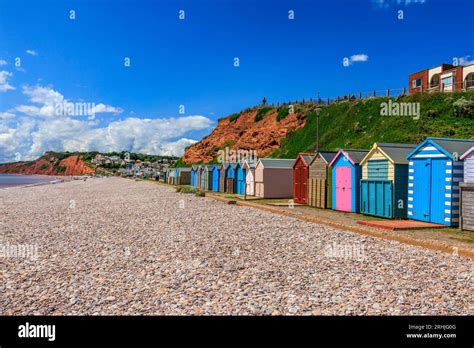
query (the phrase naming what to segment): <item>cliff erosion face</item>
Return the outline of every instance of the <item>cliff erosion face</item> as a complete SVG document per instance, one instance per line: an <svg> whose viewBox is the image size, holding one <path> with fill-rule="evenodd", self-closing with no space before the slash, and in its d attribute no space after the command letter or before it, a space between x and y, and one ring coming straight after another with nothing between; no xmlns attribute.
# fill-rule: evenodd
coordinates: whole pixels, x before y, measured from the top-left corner
<svg viewBox="0 0 474 348"><path fill-rule="evenodd" d="M94 174L95 170L89 166L83 161L82 156L71 155L61 160L49 155L47 152L43 156L32 162L20 162L4 164L0 164L0 174L14 174L37 175L73 175Z"/></svg>
<svg viewBox="0 0 474 348"><path fill-rule="evenodd" d="M229 117L221 120L211 134L186 149L182 161L188 164L201 162L206 163L218 156L218 150L226 148L237 150L257 150L257 157L263 157L274 149L279 147L282 139L286 137L288 131L292 131L304 126L306 120L302 114L290 114L278 122L276 118L277 113L276 109L273 109L265 115L263 119L257 122L254 120L257 110L244 112L235 120L231 121Z"/></svg>

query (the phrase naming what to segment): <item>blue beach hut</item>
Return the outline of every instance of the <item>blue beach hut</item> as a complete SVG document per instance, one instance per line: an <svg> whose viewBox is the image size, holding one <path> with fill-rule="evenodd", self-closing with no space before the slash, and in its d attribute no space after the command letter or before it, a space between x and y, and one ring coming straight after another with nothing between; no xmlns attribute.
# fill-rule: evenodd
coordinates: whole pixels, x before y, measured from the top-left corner
<svg viewBox="0 0 474 348"><path fill-rule="evenodd" d="M459 157L467 150L474 145L474 140L441 138L427 138L406 156L409 162L408 195L408 218L451 226L457 226L459 222L459 185L463 180L463 162Z"/></svg>
<svg viewBox="0 0 474 348"><path fill-rule="evenodd" d="M235 193L242 195L246 194L245 193L246 185L246 171L242 163L238 163L236 167L236 188Z"/></svg>
<svg viewBox="0 0 474 348"><path fill-rule="evenodd" d="M215 192L219 192L220 176L222 165L214 165L212 168L212 191Z"/></svg>
<svg viewBox="0 0 474 348"><path fill-rule="evenodd" d="M196 187L197 187L197 172L198 166L196 165L192 165L191 170L191 186Z"/></svg>

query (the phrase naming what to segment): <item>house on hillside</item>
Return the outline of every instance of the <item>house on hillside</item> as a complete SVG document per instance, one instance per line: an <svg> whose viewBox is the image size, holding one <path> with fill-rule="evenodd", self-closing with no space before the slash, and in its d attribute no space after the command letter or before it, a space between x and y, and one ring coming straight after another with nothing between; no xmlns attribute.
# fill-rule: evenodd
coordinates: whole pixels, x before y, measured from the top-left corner
<svg viewBox="0 0 474 348"><path fill-rule="evenodd" d="M423 70L409 75L409 93L412 94L423 92L450 92L459 91L474 90L474 63L466 66L456 66L449 64L441 64L441 65L428 69Z"/></svg>

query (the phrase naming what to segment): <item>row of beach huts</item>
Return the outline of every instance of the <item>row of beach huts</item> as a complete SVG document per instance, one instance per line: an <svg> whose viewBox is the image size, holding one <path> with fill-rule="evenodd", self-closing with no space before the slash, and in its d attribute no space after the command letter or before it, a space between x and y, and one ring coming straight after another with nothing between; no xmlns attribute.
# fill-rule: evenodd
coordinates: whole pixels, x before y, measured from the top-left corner
<svg viewBox="0 0 474 348"><path fill-rule="evenodd" d="M462 229L474 230L474 140L441 138L428 138L420 144L375 143L370 150L344 149L337 151L319 151L312 153L300 153L296 159L284 159L262 158L255 161L246 161L234 163L195 165L189 168L170 168L165 179L167 183L177 185L190 185L205 191L223 192L269 199L284 198L294 199L294 203L303 204L319 208L358 213L391 219L412 219L455 227L460 225Z"/></svg>

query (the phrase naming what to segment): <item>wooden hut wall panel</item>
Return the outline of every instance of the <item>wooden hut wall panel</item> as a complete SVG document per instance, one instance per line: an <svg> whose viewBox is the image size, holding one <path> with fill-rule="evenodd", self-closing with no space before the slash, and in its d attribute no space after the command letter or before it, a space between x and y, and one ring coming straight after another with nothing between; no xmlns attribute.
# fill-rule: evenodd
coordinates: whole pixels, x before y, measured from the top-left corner
<svg viewBox="0 0 474 348"><path fill-rule="evenodd" d="M374 180L393 180L393 170L390 179L389 179L388 170L389 172L389 161L385 159L380 159L376 160L369 160L367 164L367 166L363 166L363 168L366 168L368 173L368 179ZM390 167L394 168L393 167L393 165L390 165Z"/></svg>
<svg viewBox="0 0 474 348"><path fill-rule="evenodd" d="M270 169L265 169L263 175L263 182L264 198L293 198L293 171L291 168L287 169L278 169L272 168Z"/></svg>
<svg viewBox="0 0 474 348"><path fill-rule="evenodd" d="M310 166L309 171L309 178L326 178L327 174L326 168L327 166L326 162L320 157L319 156L314 159L314 160Z"/></svg>
<svg viewBox="0 0 474 348"><path fill-rule="evenodd" d="M365 214L374 215L387 218L393 218L393 189L391 180L372 180L368 179L366 180L362 180L360 189L361 193L361 213Z"/></svg>
<svg viewBox="0 0 474 348"><path fill-rule="evenodd" d="M394 178L394 165L390 162L388 162L386 157L377 149L371 156L370 159L372 161L381 161L379 162L374 162L371 167L370 169L377 170L377 166L375 165L379 164L382 167L387 166L387 169L384 168L383 171L387 173L385 177L381 177L380 179L384 179L393 180ZM364 165L363 167L362 165L362 179L375 179L374 175L369 175L369 167Z"/></svg>
<svg viewBox="0 0 474 348"><path fill-rule="evenodd" d="M180 172L179 180L178 185L190 185L191 179L191 173L190 171L186 171L184 172Z"/></svg>
<svg viewBox="0 0 474 348"><path fill-rule="evenodd" d="M318 179L308 179L308 204L314 207L323 208L327 208L327 180L320 178Z"/></svg>
<svg viewBox="0 0 474 348"><path fill-rule="evenodd" d="M474 231L474 183L463 183L461 186L461 210L460 225L461 229L465 230Z"/></svg>
<svg viewBox="0 0 474 348"><path fill-rule="evenodd" d="M461 158L464 163L464 182L460 184L460 225L461 229L465 230L474 231L474 147L472 147L463 154Z"/></svg>
<svg viewBox="0 0 474 348"><path fill-rule="evenodd" d="M474 148L466 152L464 159L464 182L469 183L474 183Z"/></svg>

